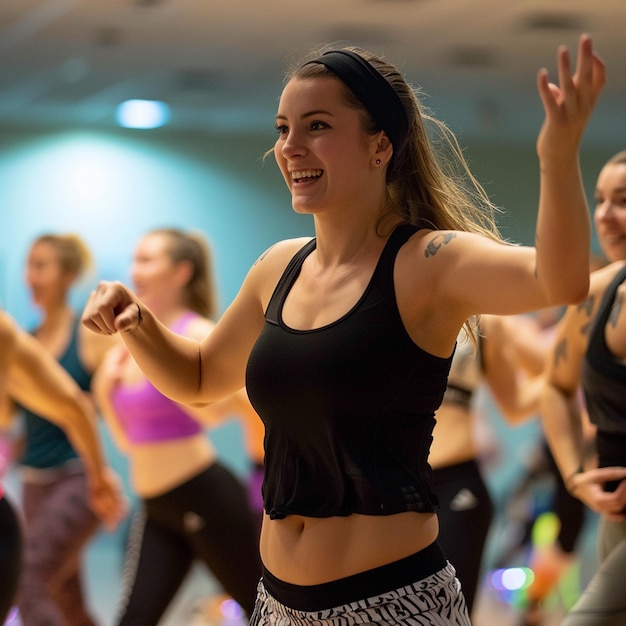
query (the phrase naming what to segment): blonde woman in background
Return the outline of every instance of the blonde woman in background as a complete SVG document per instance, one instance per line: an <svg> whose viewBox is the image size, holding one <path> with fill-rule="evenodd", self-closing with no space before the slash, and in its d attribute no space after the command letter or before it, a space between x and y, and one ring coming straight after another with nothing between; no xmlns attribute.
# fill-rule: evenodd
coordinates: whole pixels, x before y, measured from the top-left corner
<svg viewBox="0 0 626 626"><path fill-rule="evenodd" d="M38 411L26 407L22 409L24 425L23 451L19 460L22 483L22 506L25 524L24 535L24 562L18 597L18 606L24 626L59 626L69 623L73 626L93 626L96 621L87 605L83 584L82 560L84 549L100 527L100 521L91 508L88 497L88 476L84 465L67 434ZM28 253L25 276L33 304L42 312L40 322L32 331L40 346L56 359L83 391L89 392L93 375L107 351L116 342L109 337L96 337L81 326L79 317L70 304L69 298L72 288L92 265L92 257L85 243L77 234L49 234L40 235L32 243Z"/></svg>
<svg viewBox="0 0 626 626"><path fill-rule="evenodd" d="M626 623L626 600L623 577L626 566L626 421L626 318L624 306L626 295L626 150L613 155L602 167L596 182L594 219L599 243L610 264L593 272L587 299L580 306L569 306L558 331L548 364L546 383L541 400L542 425L557 465L568 491L600 516L598 535L599 568L579 599L563 621L563 626L621 626ZM576 398L582 387L586 412L595 429L595 453L591 459L586 451L581 405Z"/></svg>
<svg viewBox="0 0 626 626"><path fill-rule="evenodd" d="M247 615L251 614L261 570L258 552L258 524L249 505L244 484L217 458L217 452L204 431L203 422L209 425L218 423L232 408L236 413L246 394L240 392L232 399L201 410L179 404L157 391L147 379L125 347L121 345L111 351L95 381L96 398L117 445L128 459L132 487L141 500L141 510L134 520L127 549L120 603L115 622L117 626L156 626L196 560L205 564L226 593L233 597ZM172 228L151 230L137 243L131 273L134 287L162 323L177 334L198 339L211 332L217 308L210 255L205 240L197 235Z"/></svg>
<svg viewBox="0 0 626 626"><path fill-rule="evenodd" d="M107 467L100 443L95 412L92 402L69 375L50 354L42 350L36 339L20 329L8 315L0 310L0 428L8 428L13 414L9 399L39 413L64 431L79 453L87 473L88 495L91 508L109 530L113 530L126 511L126 503L117 478ZM18 585L22 554L22 535L16 514L7 498L2 496L2 469L0 470L0 623L4 623L15 596ZM67 623L50 614L46 623ZM51 526L51 542L56 539ZM1 459L7 466L11 459Z"/></svg>

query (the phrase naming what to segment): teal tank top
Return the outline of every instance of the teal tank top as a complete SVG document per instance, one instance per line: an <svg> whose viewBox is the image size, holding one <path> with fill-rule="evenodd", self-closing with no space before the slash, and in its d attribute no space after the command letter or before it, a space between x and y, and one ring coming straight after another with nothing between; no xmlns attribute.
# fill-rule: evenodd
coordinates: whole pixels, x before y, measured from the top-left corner
<svg viewBox="0 0 626 626"><path fill-rule="evenodd" d="M22 407L24 419L25 437L25 447L23 455L20 461L21 465L37 469L46 469L58 467L71 460L79 457L63 430L48 420ZM84 391L90 390L91 375L81 363L78 352L78 330L80 321L77 317L73 325L69 343L65 351L58 361Z"/></svg>

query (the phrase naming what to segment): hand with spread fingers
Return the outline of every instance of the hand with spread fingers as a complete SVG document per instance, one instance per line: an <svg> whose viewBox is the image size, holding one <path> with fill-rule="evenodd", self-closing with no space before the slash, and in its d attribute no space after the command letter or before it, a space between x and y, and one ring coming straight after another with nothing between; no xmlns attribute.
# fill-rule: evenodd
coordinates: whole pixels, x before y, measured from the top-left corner
<svg viewBox="0 0 626 626"><path fill-rule="evenodd" d="M544 68L538 72L537 81L538 89L545 113L545 119L537 141L538 156L546 158L572 155L572 148L579 145L588 120L595 106L597 100L606 82L606 72L604 63L593 50L591 38L587 35L582 35L579 40L576 71L572 74L569 50L564 46L560 46L557 53L558 73L558 84L549 81L548 71Z"/></svg>

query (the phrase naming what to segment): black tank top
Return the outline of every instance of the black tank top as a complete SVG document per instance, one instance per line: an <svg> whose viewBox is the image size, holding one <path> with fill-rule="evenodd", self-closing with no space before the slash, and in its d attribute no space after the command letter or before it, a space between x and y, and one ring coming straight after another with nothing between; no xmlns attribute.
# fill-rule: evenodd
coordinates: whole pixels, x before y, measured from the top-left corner
<svg viewBox="0 0 626 626"><path fill-rule="evenodd" d="M606 344L605 330L618 287L626 278L626 265L615 276L605 293L590 330L589 342L582 367L581 380L588 412L591 420L597 427L596 440L600 466L626 465L626 365L614 356Z"/></svg>
<svg viewBox="0 0 626 626"><path fill-rule="evenodd" d="M278 519L294 514L315 517L346 516L352 514L385 515L406 511L433 512L439 503L430 486L431 471L427 461L435 421L434 412L441 403L452 358L441 358L425 352L413 342L404 327L396 303L393 275L396 253L417 229L411 225L398 226L387 242L367 288L355 306L339 320L314 330L292 330L282 320L283 304L300 271L303 261L315 248L315 239L308 243L291 259L269 302L264 327L251 352L247 368L246 385L252 403L265 425L265 475L263 487L264 507L271 518Z"/></svg>

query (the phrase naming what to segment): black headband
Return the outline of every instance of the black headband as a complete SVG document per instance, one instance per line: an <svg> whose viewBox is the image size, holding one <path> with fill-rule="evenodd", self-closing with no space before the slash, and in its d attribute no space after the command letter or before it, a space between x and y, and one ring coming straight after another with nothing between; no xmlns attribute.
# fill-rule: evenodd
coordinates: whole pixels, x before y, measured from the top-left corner
<svg viewBox="0 0 626 626"><path fill-rule="evenodd" d="M385 77L360 55L348 50L336 50L324 53L320 58L309 62L324 65L336 75L355 94L372 116L377 125L384 130L396 151L400 150L406 140L408 132L408 121L405 109L398 95Z"/></svg>

